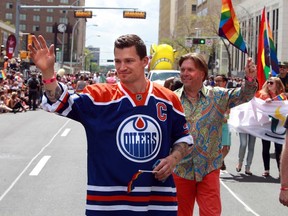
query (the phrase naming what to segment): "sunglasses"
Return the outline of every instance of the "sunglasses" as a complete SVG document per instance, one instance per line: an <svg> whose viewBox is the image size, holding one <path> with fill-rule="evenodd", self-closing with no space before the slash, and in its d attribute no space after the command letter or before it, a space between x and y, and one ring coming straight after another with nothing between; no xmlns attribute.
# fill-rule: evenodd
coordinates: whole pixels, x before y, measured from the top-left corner
<svg viewBox="0 0 288 216"><path fill-rule="evenodd" d="M275 83L272 81L268 81L267 84L272 85Z"/></svg>

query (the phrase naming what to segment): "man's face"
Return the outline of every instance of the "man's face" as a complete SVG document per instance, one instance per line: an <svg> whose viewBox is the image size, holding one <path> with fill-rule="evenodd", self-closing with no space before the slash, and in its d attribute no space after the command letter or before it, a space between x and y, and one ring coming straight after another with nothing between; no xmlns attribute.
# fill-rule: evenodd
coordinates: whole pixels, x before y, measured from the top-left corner
<svg viewBox="0 0 288 216"><path fill-rule="evenodd" d="M280 75L286 75L287 73L287 68L286 68L282 66L281 67L280 65L279 70Z"/></svg>
<svg viewBox="0 0 288 216"><path fill-rule="evenodd" d="M115 48L114 52L115 60L115 67L117 71L117 74L121 82L125 84L129 84L134 83L140 79L145 79L144 69L148 63L148 57L144 57L142 60L137 54L135 46L130 47L122 49Z"/></svg>
<svg viewBox="0 0 288 216"><path fill-rule="evenodd" d="M214 79L215 85L216 86L225 88L226 87L226 83L223 79L222 76L218 76Z"/></svg>
<svg viewBox="0 0 288 216"><path fill-rule="evenodd" d="M180 77L183 84L185 88L196 90L198 90L202 87L203 83L203 80L205 76L205 73L197 68L193 60L189 59L185 60L184 60L180 68Z"/></svg>

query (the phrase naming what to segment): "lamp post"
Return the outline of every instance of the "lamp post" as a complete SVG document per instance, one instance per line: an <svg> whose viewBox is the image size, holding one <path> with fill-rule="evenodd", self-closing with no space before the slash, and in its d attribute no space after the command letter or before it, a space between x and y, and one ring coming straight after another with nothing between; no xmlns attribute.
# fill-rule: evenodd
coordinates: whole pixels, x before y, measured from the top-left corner
<svg viewBox="0 0 288 216"><path fill-rule="evenodd" d="M80 19L78 19L74 25L72 31L72 39L71 44L70 59L70 74L72 71L72 62L73 52L74 40L74 36L75 28L80 21Z"/></svg>
<svg viewBox="0 0 288 216"><path fill-rule="evenodd" d="M82 70L85 70L85 57L86 59L85 53L85 49L86 39L87 41L86 36L86 31L85 34L85 40L83 40L83 47L82 54L83 52L82 63ZM93 26L97 27L98 25L97 24L93 24L93 25L86 26L86 28L89 27ZM97 35L97 37L100 37L100 35Z"/></svg>

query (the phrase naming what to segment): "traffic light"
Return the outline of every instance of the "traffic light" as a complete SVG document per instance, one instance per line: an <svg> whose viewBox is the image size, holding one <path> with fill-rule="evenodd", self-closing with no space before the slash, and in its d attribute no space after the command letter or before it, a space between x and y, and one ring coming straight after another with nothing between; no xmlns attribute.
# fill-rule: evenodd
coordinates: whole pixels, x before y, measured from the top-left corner
<svg viewBox="0 0 288 216"><path fill-rule="evenodd" d="M146 12L142 11L123 11L123 18L131 18L142 19L146 19Z"/></svg>
<svg viewBox="0 0 288 216"><path fill-rule="evenodd" d="M1 56L4 56L4 52L5 48L3 44L1 46Z"/></svg>
<svg viewBox="0 0 288 216"><path fill-rule="evenodd" d="M93 11L85 11L77 10L75 11L74 12L74 17L77 18L92 18L93 13L91 12Z"/></svg>
<svg viewBox="0 0 288 216"><path fill-rule="evenodd" d="M198 46L198 44L203 45L206 43L206 40L202 38L193 38L193 44L197 44Z"/></svg>

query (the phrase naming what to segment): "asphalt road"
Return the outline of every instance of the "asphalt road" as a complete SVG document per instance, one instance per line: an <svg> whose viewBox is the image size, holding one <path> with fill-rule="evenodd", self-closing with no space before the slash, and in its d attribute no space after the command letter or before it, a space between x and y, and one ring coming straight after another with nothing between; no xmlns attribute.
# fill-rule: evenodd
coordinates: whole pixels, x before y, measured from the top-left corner
<svg viewBox="0 0 288 216"><path fill-rule="evenodd" d="M86 176L86 143L84 130L80 124L71 120L38 110L25 113L10 114L10 113L0 115L0 194L0 216L75 216L84 215L85 210ZM278 172L275 159L271 159L271 177L266 179L261 176L263 169L263 164L261 156L261 143L257 138L254 158L251 170L254 176L246 176L243 171L239 173L235 171L239 144L239 137L233 132L231 150L226 159L227 170L221 173L222 216L254 216L258 215L265 216L288 216L288 208L281 205L278 200L279 186ZM274 153L273 145L270 153ZM198 215L197 207L194 215Z"/></svg>

